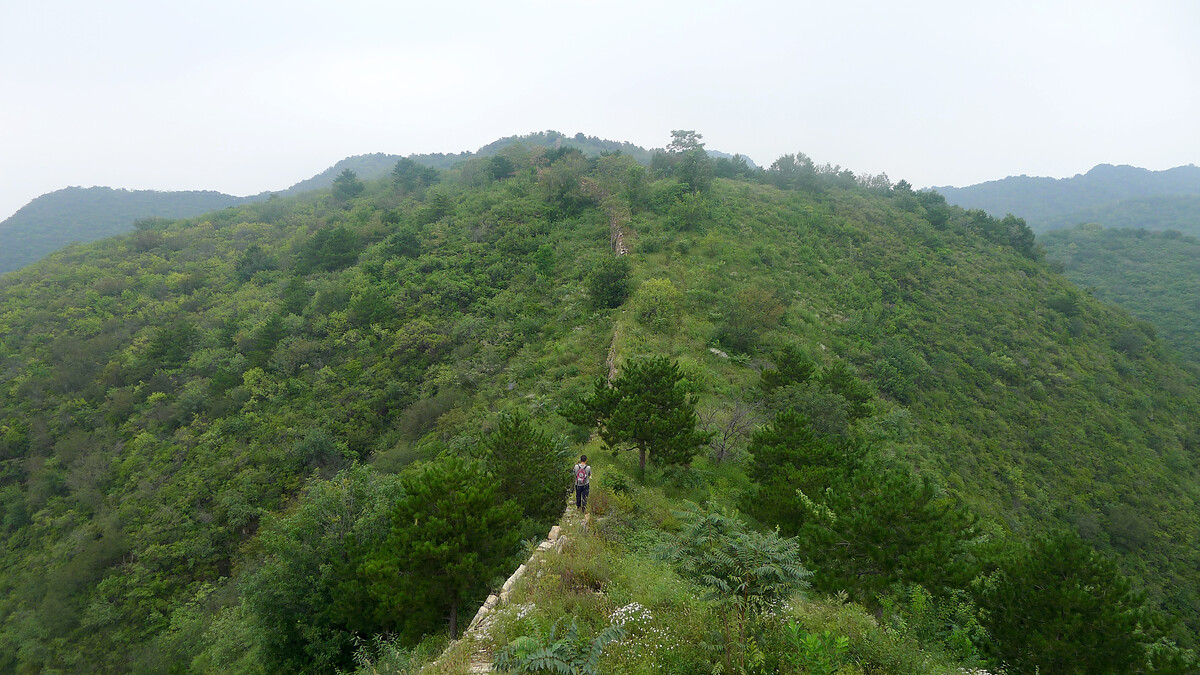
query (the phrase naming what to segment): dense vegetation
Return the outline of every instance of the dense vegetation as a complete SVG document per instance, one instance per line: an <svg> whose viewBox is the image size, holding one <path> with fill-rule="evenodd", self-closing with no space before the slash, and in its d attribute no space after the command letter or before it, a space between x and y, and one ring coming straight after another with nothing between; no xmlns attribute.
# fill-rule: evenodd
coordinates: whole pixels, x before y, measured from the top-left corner
<svg viewBox="0 0 1200 675"><path fill-rule="evenodd" d="M909 672L990 663L1048 670L1062 662L1038 659L1048 635L1079 651L1098 637L1116 653L1075 660L1076 672L1184 668L1171 639L1189 644L1200 622L1196 374L1180 367L1147 326L1081 292L1042 262L1024 221L950 207L940 196L789 155L764 172L737 158L710 159L696 135L682 132L645 168L629 157L516 144L443 173L400 162L378 181L343 170L329 190L248 205L67 250L0 280L0 529L0 670L329 671L394 657L468 616L562 508L544 486L567 485L568 454L637 448L650 462L642 485L633 452L599 461L592 512L605 518L537 582L556 599L505 624L498 647L524 635L508 654L517 663L552 631L535 621L575 615L556 658L588 657L600 642L609 672L645 672L654 664L685 673L719 662L746 672L797 672L855 661L863 671ZM634 243L629 265L610 262L613 224ZM635 601L659 613L655 623L628 603ZM624 629L604 632L619 606ZM619 375L602 379L610 353ZM1004 622L1029 616L1040 629ZM1069 631L1077 616L1092 630Z"/></svg>
<svg viewBox="0 0 1200 675"><path fill-rule="evenodd" d="M1062 266L1064 275L1100 299L1118 304L1132 314L1152 324L1167 342L1185 354L1192 363L1200 364L1200 241L1175 231L1151 232L1140 229L1114 229L1091 225L1083 225L1075 228L1051 232L1039 237L1049 259Z"/></svg>
<svg viewBox="0 0 1200 675"><path fill-rule="evenodd" d="M245 202L244 198L208 191L164 192L145 190L116 190L105 187L68 187L36 198L0 224L0 274L20 268L72 242L88 242L131 231L136 220L155 217L176 218L192 216Z"/></svg>
<svg viewBox="0 0 1200 675"><path fill-rule="evenodd" d="M1135 227L1156 230L1176 229L1188 234L1200 234L1195 230L1200 211L1200 167L1189 165L1161 171L1152 171L1129 166L1098 165L1086 173L1063 179L1021 176L1002 179L960 188L944 187L936 188L949 202L969 209L978 208L998 217L1010 213L1022 216L1036 233L1093 222L1109 227Z"/></svg>
<svg viewBox="0 0 1200 675"><path fill-rule="evenodd" d="M268 199L271 192L245 197L238 197L211 191L160 191L70 187L38 197L0 224L0 274L23 267L72 242L88 242L132 231L137 220L152 218L186 218L229 206ZM553 130L499 139L474 152L417 154L406 159L424 167L449 169L474 157L492 157L511 145L551 148L561 147L576 148L591 158L607 152L621 152L633 157L643 164L649 164L653 152L626 142L616 142L578 133L570 137ZM337 176L348 170L362 180L378 179L391 173L402 156L382 153L349 156L325 170L274 194L295 195L332 186ZM733 158L724 152L708 151L714 157Z"/></svg>

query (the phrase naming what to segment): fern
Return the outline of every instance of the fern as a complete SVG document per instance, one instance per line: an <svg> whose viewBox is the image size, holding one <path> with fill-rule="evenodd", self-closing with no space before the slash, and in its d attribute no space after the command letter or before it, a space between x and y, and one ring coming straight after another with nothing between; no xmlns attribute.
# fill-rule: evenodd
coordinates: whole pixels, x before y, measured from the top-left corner
<svg viewBox="0 0 1200 675"><path fill-rule="evenodd" d="M627 632L619 625L610 625L592 639L581 637L578 625L574 618L560 637L559 633L561 619L554 626L546 638L526 636L520 636L494 655L493 664L498 671L513 673L547 673L563 675L598 675L600 660L605 646L611 642L623 639Z"/></svg>
<svg viewBox="0 0 1200 675"><path fill-rule="evenodd" d="M746 631L758 615L797 591L807 587L811 573L802 565L799 545L797 539L781 537L778 532L764 533L748 529L739 518L736 511L713 506L704 511L692 504L689 510L676 514L684 524L680 533L660 552L659 557L671 560L683 575L693 578L710 589L709 598L717 603L723 614L725 653L724 671L732 672L734 654L738 654L740 671L746 671L746 659L755 660L755 646Z"/></svg>

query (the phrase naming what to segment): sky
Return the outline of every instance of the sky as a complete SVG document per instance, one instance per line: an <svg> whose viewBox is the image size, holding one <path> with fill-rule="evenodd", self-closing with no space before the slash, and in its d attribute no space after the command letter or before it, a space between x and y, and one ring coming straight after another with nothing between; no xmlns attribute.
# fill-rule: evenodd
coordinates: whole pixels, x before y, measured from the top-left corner
<svg viewBox="0 0 1200 675"><path fill-rule="evenodd" d="M166 190L207 189L242 195L286 188L351 155L376 152L399 154L474 150L500 137L551 129L662 148L674 129L695 129L711 149L746 155L764 167L784 153L803 152L817 161L923 186L964 185L1015 175L1072 176L1102 162L1160 169L1200 162L1200 3L1193 0L974 2L965 0L728 2L580 1L407 2L392 0L146 2L127 0L0 0L0 221L40 194L73 185Z"/></svg>

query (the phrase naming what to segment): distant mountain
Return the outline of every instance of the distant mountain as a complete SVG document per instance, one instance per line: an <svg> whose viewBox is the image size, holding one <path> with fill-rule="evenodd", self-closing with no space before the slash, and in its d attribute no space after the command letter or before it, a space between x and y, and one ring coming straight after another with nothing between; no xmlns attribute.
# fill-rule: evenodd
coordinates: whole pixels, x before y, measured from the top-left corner
<svg viewBox="0 0 1200 675"><path fill-rule="evenodd" d="M71 242L90 242L132 230L136 220L149 217L180 218L244 203L251 199L210 191L192 191L170 192L143 190L134 191L104 187L68 187L36 198L0 224L0 273L12 271L37 260Z"/></svg>
<svg viewBox="0 0 1200 675"><path fill-rule="evenodd" d="M1200 167L1189 165L1161 171L1154 171L1125 165L1119 166L1100 164L1086 173L1063 179L1041 177L1015 176L965 187L935 187L950 203L967 208L983 209L996 217L1011 213L1024 218L1036 233L1087 222L1097 222L1110 227L1137 227L1155 230L1169 229L1194 230L1186 224L1200 223Z"/></svg>
<svg viewBox="0 0 1200 675"><path fill-rule="evenodd" d="M1200 236L1200 195L1158 195L1127 199L1115 204L1094 206L1048 219L1046 230L1069 228L1086 223L1096 223L1108 228L1122 229L1127 228L1161 231L1175 230L1183 234Z"/></svg>

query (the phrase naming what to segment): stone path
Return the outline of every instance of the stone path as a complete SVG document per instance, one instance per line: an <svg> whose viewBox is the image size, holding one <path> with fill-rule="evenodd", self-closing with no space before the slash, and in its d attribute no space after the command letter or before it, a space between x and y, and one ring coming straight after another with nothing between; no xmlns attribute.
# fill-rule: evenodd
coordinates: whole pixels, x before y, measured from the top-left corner
<svg viewBox="0 0 1200 675"><path fill-rule="evenodd" d="M440 672L438 663L446 661L450 652L456 645L464 642L472 646L466 672L471 673L490 673L492 660L490 635L493 622L498 610L509 601L513 588L529 569L536 568L539 557L550 551L560 552L568 538L563 532L562 523L578 522L581 518L572 501L566 509L560 523L551 528L546 539L539 543L525 564L519 566L505 582L498 594L490 595L480 608L458 641L451 642L440 658L428 667L425 672ZM585 524L590 520L590 516L586 516L582 519Z"/></svg>

